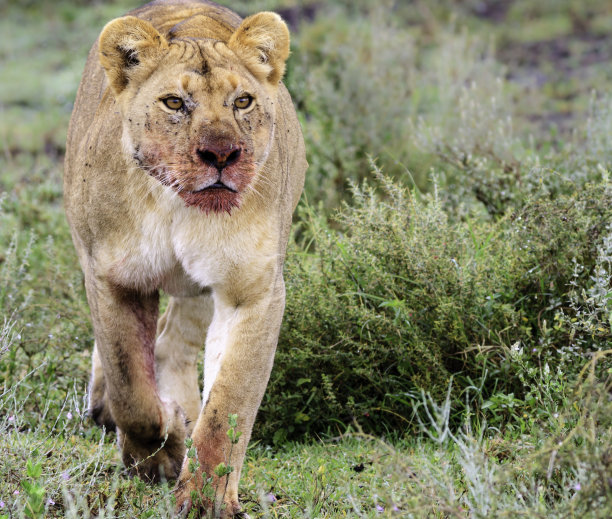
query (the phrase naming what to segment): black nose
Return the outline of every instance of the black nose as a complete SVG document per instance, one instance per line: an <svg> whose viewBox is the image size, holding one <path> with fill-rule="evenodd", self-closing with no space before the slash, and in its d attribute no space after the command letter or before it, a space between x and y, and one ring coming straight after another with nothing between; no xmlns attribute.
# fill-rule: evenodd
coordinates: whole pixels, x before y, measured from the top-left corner
<svg viewBox="0 0 612 519"><path fill-rule="evenodd" d="M206 149L197 151L198 156L204 164L215 167L219 171L237 162L241 154L241 149L231 146L229 147L209 147Z"/></svg>

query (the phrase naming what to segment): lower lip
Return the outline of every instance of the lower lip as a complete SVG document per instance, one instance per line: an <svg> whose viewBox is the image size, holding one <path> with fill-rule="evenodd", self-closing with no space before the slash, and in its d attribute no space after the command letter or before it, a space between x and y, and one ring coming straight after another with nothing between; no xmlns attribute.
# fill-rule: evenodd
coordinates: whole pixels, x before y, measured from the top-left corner
<svg viewBox="0 0 612 519"><path fill-rule="evenodd" d="M212 213L226 213L231 214L233 210L240 206L240 196L237 192L226 186L223 187L219 186L208 186L207 188L194 192L179 192L179 196L183 198L187 206L192 206L196 207L207 214Z"/></svg>
<svg viewBox="0 0 612 519"><path fill-rule="evenodd" d="M215 184L208 186L205 188L195 191L192 192L195 193L201 193L206 191L223 190L230 191L228 192L236 193L236 191L227 186L223 184Z"/></svg>

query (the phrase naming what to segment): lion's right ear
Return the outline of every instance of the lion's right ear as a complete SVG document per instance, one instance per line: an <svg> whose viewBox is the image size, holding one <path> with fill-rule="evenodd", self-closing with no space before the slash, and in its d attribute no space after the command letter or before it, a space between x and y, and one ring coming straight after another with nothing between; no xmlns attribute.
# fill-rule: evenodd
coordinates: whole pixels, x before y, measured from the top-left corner
<svg viewBox="0 0 612 519"><path fill-rule="evenodd" d="M111 88L116 95L120 94L126 87L130 81L136 78L139 74L148 71L151 65L157 63L157 59L168 46L167 40L148 22L132 16L127 16L110 21L104 28L99 39L99 60L105 71Z"/></svg>

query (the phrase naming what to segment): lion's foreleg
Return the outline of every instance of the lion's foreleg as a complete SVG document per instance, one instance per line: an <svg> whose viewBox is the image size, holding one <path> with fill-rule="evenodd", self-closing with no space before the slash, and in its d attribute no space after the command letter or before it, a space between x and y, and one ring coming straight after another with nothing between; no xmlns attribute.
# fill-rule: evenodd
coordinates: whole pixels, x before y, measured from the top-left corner
<svg viewBox="0 0 612 519"><path fill-rule="evenodd" d="M220 514L230 516L239 509L238 494L238 484L246 450L256 415L268 381L273 362L284 305L284 283L280 277L273 286L256 301L235 306L227 304L222 295L215 297L215 315L208 334L206 347L204 393L205 403L192 434L193 442L201 468L193 474L189 471L189 459L183 465L176 491L177 507L184 510L194 507L211 508L213 503L201 494L199 503L192 503L192 491L199 493L203 486L205 477L211 477L216 509L225 502L226 510ZM238 414L238 431L242 433L237 443L233 444L227 436L229 414ZM221 462L234 468L231 474L220 478L215 474L215 469Z"/></svg>
<svg viewBox="0 0 612 519"><path fill-rule="evenodd" d="M158 334L155 350L155 356L159 391L162 398L175 401L183 408L188 420L188 431L194 426L199 415L201 406L197 367L198 356L203 348L207 330L213 314L213 302L209 294L204 296L180 298L171 297L166 311L160 320L158 327Z"/></svg>
<svg viewBox="0 0 612 519"><path fill-rule="evenodd" d="M179 406L174 403L162 403L156 387L155 376L154 349L158 309L158 293L144 295L112 284L102 278L87 277L86 287L93 319L97 350L104 374L105 388L107 403L118 429L124 463L134 472L150 479L157 479L162 475L168 478L176 477L184 452L184 439L185 435L184 416Z"/></svg>

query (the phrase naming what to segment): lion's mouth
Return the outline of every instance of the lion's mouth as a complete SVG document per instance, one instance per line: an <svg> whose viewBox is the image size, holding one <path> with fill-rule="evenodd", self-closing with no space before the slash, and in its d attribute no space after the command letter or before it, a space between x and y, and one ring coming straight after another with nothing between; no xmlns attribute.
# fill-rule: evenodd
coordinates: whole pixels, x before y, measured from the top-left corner
<svg viewBox="0 0 612 519"><path fill-rule="evenodd" d="M207 214L211 213L220 213L225 212L231 215L232 209L240 207L241 198L238 191L221 182L216 182L205 188L193 191L183 191L178 193L180 197L184 200L187 206L193 206L198 208Z"/></svg>
<svg viewBox="0 0 612 519"><path fill-rule="evenodd" d="M196 190L197 191L192 191L192 193L201 193L209 191L221 190L225 190L233 193L237 193L237 191L228 186L222 182L215 182L215 183L208 186L202 189Z"/></svg>

